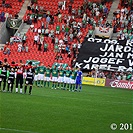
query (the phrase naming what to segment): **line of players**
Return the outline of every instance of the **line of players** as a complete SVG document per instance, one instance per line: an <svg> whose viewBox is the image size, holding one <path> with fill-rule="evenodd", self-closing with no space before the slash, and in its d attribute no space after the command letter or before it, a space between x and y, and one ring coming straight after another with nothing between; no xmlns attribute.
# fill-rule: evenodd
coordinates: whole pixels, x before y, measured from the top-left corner
<svg viewBox="0 0 133 133"><path fill-rule="evenodd" d="M20 91L21 94L23 91L23 83L25 80L24 86L25 84L24 88L24 93L26 93L28 84L29 86L29 94L31 94L32 88L34 77L34 67L32 67L32 62L28 62L30 63L27 65L23 64L21 60L20 63L18 63L12 62L9 66L9 62L8 64L7 59L4 59L4 62L1 62L0 60L0 91L7 92L5 91L12 92L13 92L13 88L16 80L16 93L18 93L18 90L21 90ZM24 75L23 77L25 70L26 72L26 78L24 81ZM20 89L19 89L18 89L19 85L20 83ZM7 91L6 88L6 83L7 85ZM3 89L2 86L2 82L3 84Z"/></svg>
<svg viewBox="0 0 133 133"><path fill-rule="evenodd" d="M7 83L7 91L9 92L13 92L13 89L15 80L16 78L16 93L18 93L18 87L20 83L20 93L22 93L23 91L23 82L25 81L24 91L25 94L27 90L27 86L29 85L29 94L31 94L33 83L34 80L36 82L34 83L38 86L50 87L50 81L52 81L52 89L56 89L58 88L63 89L67 89L71 91L77 91L79 86L79 91L81 91L82 72L81 72L79 68L77 69L79 70L72 69L72 70L68 67L65 69L64 70L61 66L59 69L55 66L54 68L50 68L49 66L46 68L45 68L42 63L39 67L34 67L32 66L32 62L29 62L28 65L24 65L21 60L20 63L15 64L15 62L13 62L9 65L6 58L5 60L4 58L4 62L0 62L0 91L1 89L2 83L3 81L3 89L2 91L5 92L6 85ZM24 79L25 76L25 80Z"/></svg>
<svg viewBox="0 0 133 133"><path fill-rule="evenodd" d="M60 89L58 88L71 91L78 91L78 87L80 92L81 90L82 73L79 68L77 69L79 70L75 70L75 68L70 69L72 68L67 67L64 69L61 65L60 68L57 68L57 66L54 66L54 68L50 68L50 66L49 66L46 68L45 68L42 63L40 67L35 68L35 75L34 79L36 86L41 87L39 86L43 87L41 86L47 87L45 86L50 87L50 81L52 81L52 89Z"/></svg>

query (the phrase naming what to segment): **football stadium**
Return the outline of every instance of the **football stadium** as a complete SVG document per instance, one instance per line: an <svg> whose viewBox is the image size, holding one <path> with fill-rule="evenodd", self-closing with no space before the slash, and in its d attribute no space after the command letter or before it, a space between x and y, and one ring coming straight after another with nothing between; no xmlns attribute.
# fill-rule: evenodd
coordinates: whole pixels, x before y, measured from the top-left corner
<svg viewBox="0 0 133 133"><path fill-rule="evenodd" d="M133 0L0 0L0 133L133 133Z"/></svg>

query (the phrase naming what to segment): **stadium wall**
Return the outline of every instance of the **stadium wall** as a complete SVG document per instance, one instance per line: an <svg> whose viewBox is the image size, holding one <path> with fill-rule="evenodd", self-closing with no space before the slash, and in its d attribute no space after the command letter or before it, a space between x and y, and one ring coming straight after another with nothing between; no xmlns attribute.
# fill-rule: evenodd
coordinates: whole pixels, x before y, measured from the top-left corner
<svg viewBox="0 0 133 133"><path fill-rule="evenodd" d="M6 26L6 21L5 21L0 30L0 44L5 44L8 40L9 42L10 36L12 36L14 32L12 29L8 29Z"/></svg>
<svg viewBox="0 0 133 133"><path fill-rule="evenodd" d="M133 81L123 80L108 79L102 78L97 78L87 77L83 77L82 83L88 85L103 86L115 88L120 88L133 90Z"/></svg>

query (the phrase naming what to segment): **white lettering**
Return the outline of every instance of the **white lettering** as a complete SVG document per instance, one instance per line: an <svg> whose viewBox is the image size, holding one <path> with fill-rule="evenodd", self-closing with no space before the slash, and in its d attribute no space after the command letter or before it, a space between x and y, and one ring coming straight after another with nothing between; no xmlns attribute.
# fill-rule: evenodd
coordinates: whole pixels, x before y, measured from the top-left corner
<svg viewBox="0 0 133 133"><path fill-rule="evenodd" d="M125 59L117 59L116 64L122 63Z"/></svg>

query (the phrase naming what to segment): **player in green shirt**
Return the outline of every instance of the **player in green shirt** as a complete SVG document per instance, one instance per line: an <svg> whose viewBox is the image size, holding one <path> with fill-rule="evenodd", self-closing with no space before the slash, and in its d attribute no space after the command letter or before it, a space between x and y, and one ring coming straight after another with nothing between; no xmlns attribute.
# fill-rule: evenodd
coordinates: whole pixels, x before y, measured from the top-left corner
<svg viewBox="0 0 133 133"><path fill-rule="evenodd" d="M54 66L54 68L52 70L52 89L56 89L56 86L58 78L58 70L56 66Z"/></svg>
<svg viewBox="0 0 133 133"><path fill-rule="evenodd" d="M58 87L59 89L61 84L61 89L63 89L64 84L63 86L64 78L65 71L64 71L62 66L60 66L59 72L58 83Z"/></svg>
<svg viewBox="0 0 133 133"><path fill-rule="evenodd" d="M70 81L71 87L70 85L70 90L68 91L74 91L75 89L76 76L77 74L76 70L73 68L72 67L72 72L70 77L71 77Z"/></svg>
<svg viewBox="0 0 133 133"><path fill-rule="evenodd" d="M43 64L43 62L38 68L38 87L41 86L42 87L44 83L44 76L45 68Z"/></svg>
<svg viewBox="0 0 133 133"><path fill-rule="evenodd" d="M45 83L44 81L44 88L46 85L46 83L49 88L50 78L51 74L51 70L50 66L48 66L45 71L44 76L45 78L44 79Z"/></svg>
<svg viewBox="0 0 133 133"><path fill-rule="evenodd" d="M69 86L70 82L71 71L69 67L67 67L65 71L64 84L64 88L65 90L67 85L67 90L69 90L69 88L70 84Z"/></svg>

